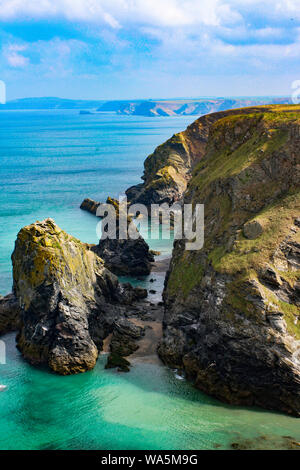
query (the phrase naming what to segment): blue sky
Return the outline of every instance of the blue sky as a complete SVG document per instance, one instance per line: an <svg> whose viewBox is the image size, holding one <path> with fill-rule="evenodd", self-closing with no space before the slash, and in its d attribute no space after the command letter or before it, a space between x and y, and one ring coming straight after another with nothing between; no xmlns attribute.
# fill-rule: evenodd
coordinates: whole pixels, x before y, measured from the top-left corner
<svg viewBox="0 0 300 470"><path fill-rule="evenodd" d="M8 99L36 96L54 96L85 99L120 99L260 95L290 95L292 82L300 78L300 0L75 0L0 0L0 78L6 82Z"/></svg>

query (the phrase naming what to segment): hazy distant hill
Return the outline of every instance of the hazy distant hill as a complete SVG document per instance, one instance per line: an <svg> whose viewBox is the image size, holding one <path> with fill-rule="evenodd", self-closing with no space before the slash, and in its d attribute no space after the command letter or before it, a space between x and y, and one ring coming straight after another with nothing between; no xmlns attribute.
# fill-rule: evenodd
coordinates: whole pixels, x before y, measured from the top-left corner
<svg viewBox="0 0 300 470"><path fill-rule="evenodd" d="M67 109L90 110L103 113L115 113L123 115L158 116L197 115L201 115L213 112L242 107L255 105L272 104L287 104L291 103L290 97L252 97L234 98L228 97L212 98L190 99L158 100L118 100L114 101L94 100L80 100L64 99L53 97L45 97L43 98L27 98L9 101L4 105L0 105L0 110L22 110L45 109Z"/></svg>
<svg viewBox="0 0 300 470"><path fill-rule="evenodd" d="M64 99L53 97L44 97L42 98L26 98L8 101L5 105L0 105L0 110L4 109L6 110L43 109L95 109L100 106L104 103L104 101L96 100L82 100Z"/></svg>

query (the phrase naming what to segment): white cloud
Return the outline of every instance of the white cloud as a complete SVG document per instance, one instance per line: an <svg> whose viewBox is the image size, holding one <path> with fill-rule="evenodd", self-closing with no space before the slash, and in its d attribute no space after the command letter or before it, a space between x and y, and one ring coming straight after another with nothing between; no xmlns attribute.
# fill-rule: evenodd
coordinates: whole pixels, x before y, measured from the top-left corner
<svg viewBox="0 0 300 470"><path fill-rule="evenodd" d="M50 22L57 19L64 19L77 25L84 22L84 27L78 29L87 36L87 44L74 40L53 39L49 41L37 41L27 45L26 55L22 50L6 48L5 58L11 67L25 69L29 63L32 70L64 76L81 67L86 59L87 65L84 73L89 74L108 69L135 69L138 65L142 71L151 61L151 67L159 69L189 70L201 73L211 70L215 73L230 73L235 70L252 71L265 69L277 71L287 63L297 65L300 54L300 39L297 27L297 17L300 21L300 0L87 0L0 0L0 21L8 21L34 19L45 19Z"/></svg>
<svg viewBox="0 0 300 470"><path fill-rule="evenodd" d="M29 63L29 59L20 53L26 49L26 46L18 44L10 44L4 48L4 55L9 65L14 68L22 68L26 67Z"/></svg>
<svg viewBox="0 0 300 470"><path fill-rule="evenodd" d="M197 24L216 26L223 22L234 21L240 18L239 12L231 10L230 1L226 2L221 0L99 0L31 0L0 0L0 20L12 20L18 18L46 18L60 16L73 21L89 21L93 22L102 21L117 29L123 23L137 23L170 26Z"/></svg>

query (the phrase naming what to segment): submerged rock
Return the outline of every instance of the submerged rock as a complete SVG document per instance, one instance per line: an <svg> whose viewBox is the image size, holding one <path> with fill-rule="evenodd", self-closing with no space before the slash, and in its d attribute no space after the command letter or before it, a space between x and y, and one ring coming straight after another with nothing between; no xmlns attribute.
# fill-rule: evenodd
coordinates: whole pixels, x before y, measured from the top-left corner
<svg viewBox="0 0 300 470"><path fill-rule="evenodd" d="M300 140L295 137L299 135L300 119L300 106L273 106L246 110L224 113L219 120L212 122L209 129L205 155L195 168L183 202L205 204L205 242L202 250L185 251L185 240L176 240L164 292L166 307L164 319L164 336L159 349L160 357L171 367L183 368L188 379L192 380L199 389L231 404L256 405L300 416L300 247L299 230L300 194ZM195 126L195 144L199 137Z"/></svg>
<svg viewBox="0 0 300 470"><path fill-rule="evenodd" d="M120 314L119 304L123 297L117 278L105 268L103 261L91 250L89 245L82 243L59 228L51 218L23 228L19 231L12 256L13 268L13 289L21 310L21 328L17 340L17 344L24 357L31 363L37 365L47 365L54 371L62 375L82 372L93 368L95 364L104 339L112 329L113 323Z"/></svg>
<svg viewBox="0 0 300 470"><path fill-rule="evenodd" d="M121 318L115 322L112 336L110 344L110 350L111 352L108 358L107 364L107 368L119 367L123 371L129 371L130 362L124 360L124 356L128 356L137 350L139 346L138 347L137 341L143 337L145 333L145 328L134 324L133 322L125 318Z"/></svg>
<svg viewBox="0 0 300 470"><path fill-rule="evenodd" d="M123 357L115 353L110 353L108 357L106 365L105 364L105 369L118 368L119 371L124 372L129 372L130 370L130 362Z"/></svg>

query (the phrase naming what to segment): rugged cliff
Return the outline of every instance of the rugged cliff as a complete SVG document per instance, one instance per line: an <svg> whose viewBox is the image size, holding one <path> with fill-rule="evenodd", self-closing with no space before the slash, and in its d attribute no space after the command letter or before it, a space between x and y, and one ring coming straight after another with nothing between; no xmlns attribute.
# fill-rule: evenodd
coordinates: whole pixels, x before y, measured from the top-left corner
<svg viewBox="0 0 300 470"><path fill-rule="evenodd" d="M192 142L203 143L197 158L194 153L193 161L197 160L184 200L188 202L205 204L205 241L203 249L198 251L185 251L185 241L176 241L171 264L167 277L164 293L166 308L164 319L164 337L159 349L160 356L169 366L182 368L198 388L229 403L256 405L300 415L300 199L300 106L272 106L225 113L212 122L203 139L202 118L189 128L196 132Z"/></svg>
<svg viewBox="0 0 300 470"><path fill-rule="evenodd" d="M13 290L21 308L21 328L17 340L18 347L27 360L36 365L47 365L54 371L62 375L86 371L94 367L104 338L112 331L114 322L122 315L122 304L129 304L135 297L135 290L120 286L116 277L105 268L102 260L91 250L91 246L82 243L59 228L51 218L20 229L12 256L13 268Z"/></svg>
<svg viewBox="0 0 300 470"><path fill-rule="evenodd" d="M171 204L181 200L191 177L192 171L195 166L204 156L211 128L214 123L226 116L232 115L251 114L261 111L262 107L250 107L252 108L235 109L228 111L217 112L203 116L193 123L184 131L174 135L162 145L158 146L152 154L148 156L144 163L144 168L143 183L130 187L126 192L129 202L134 203L141 203L149 206L154 203L166 203ZM274 106L263 106L264 112L272 112Z"/></svg>

